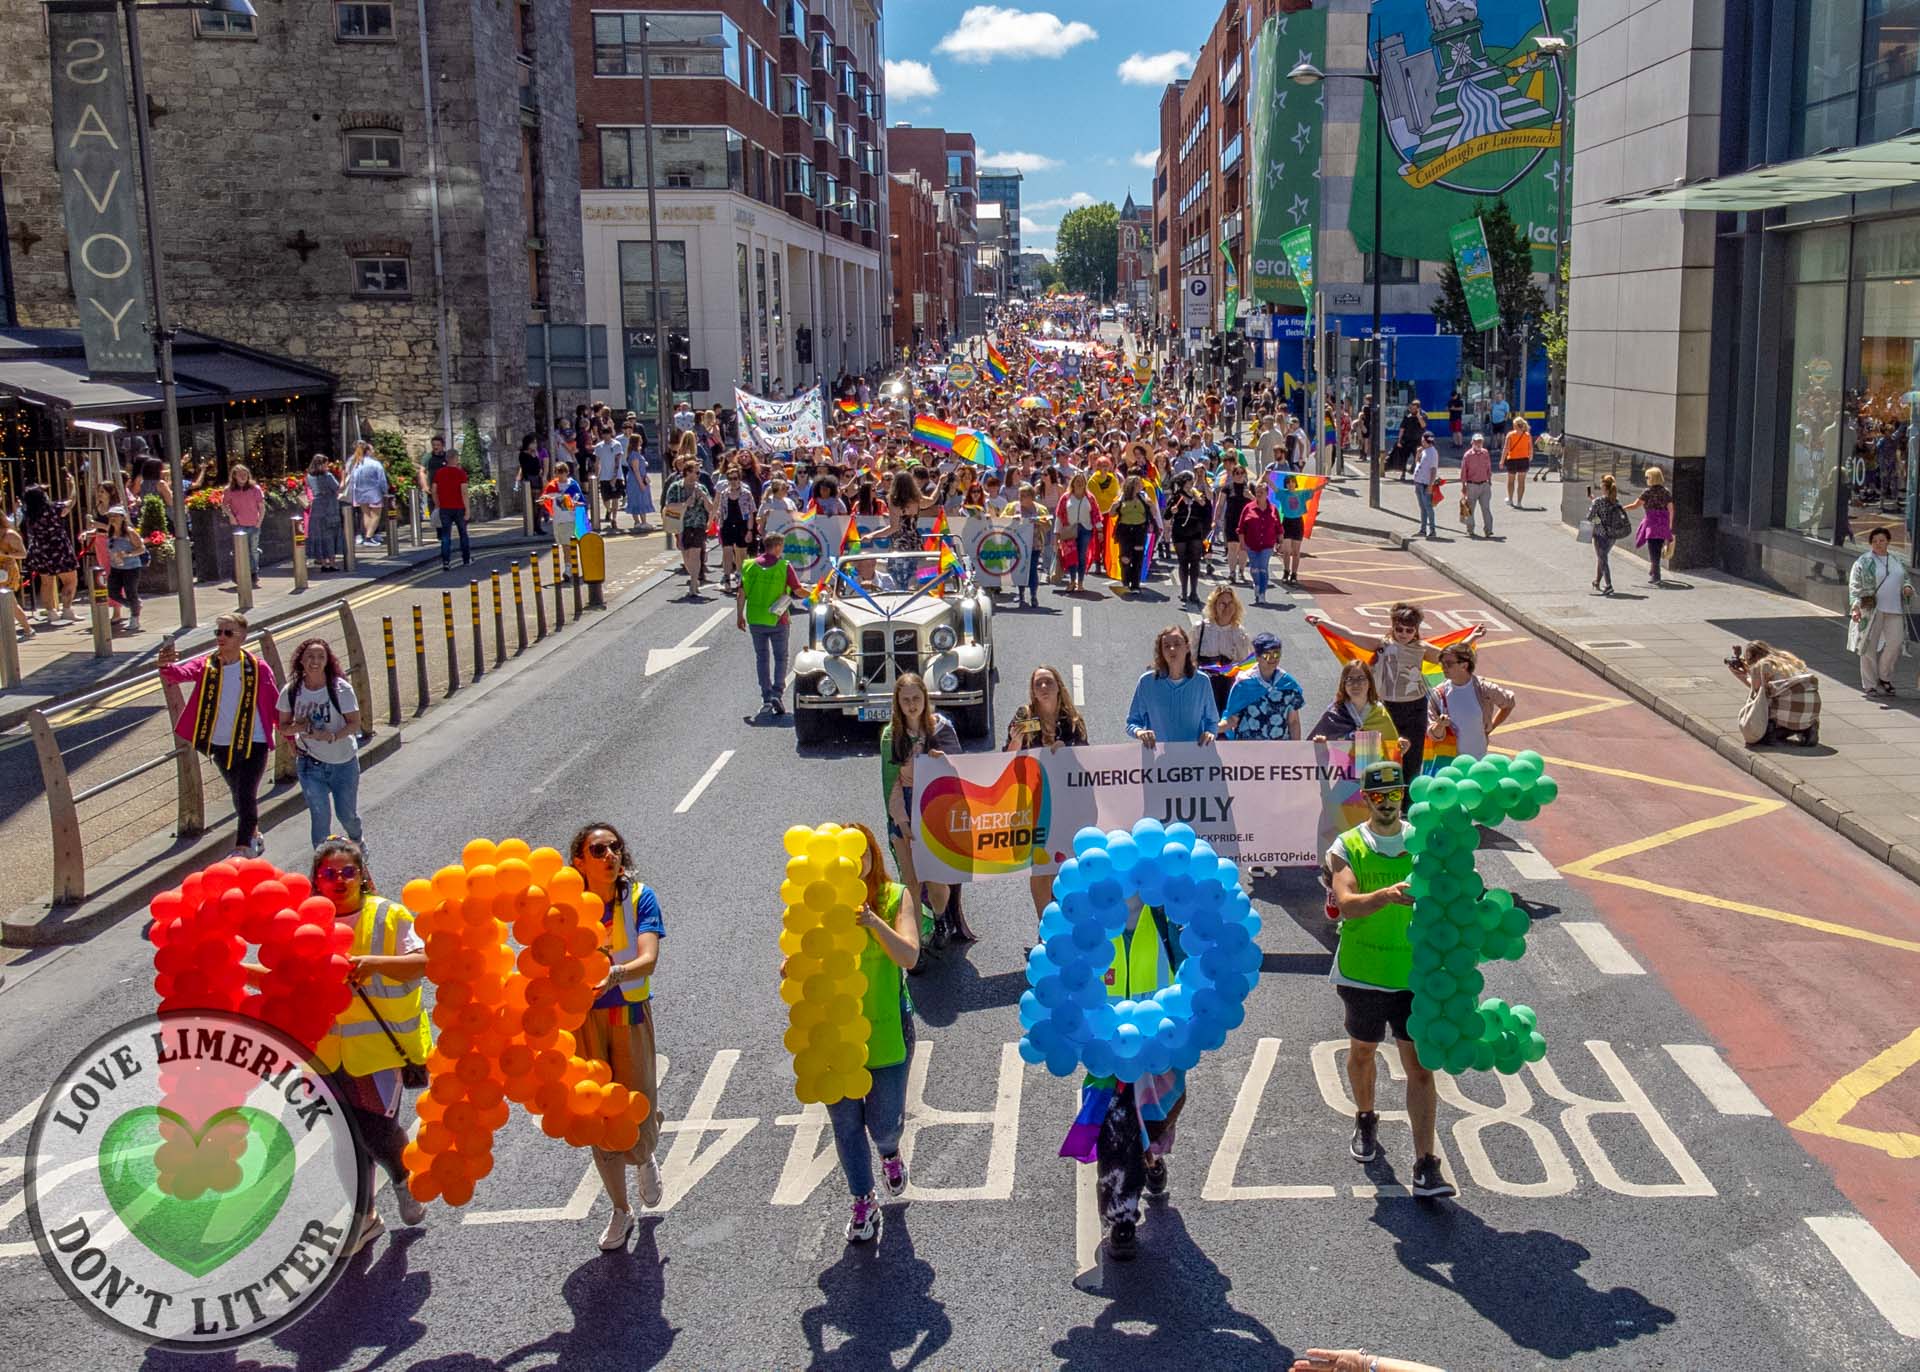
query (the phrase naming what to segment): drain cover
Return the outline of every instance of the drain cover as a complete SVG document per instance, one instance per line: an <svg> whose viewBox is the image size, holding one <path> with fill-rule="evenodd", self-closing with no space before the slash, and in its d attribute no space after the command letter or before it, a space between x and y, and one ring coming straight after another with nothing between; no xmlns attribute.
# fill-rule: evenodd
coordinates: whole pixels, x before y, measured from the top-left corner
<svg viewBox="0 0 1920 1372"><path fill-rule="evenodd" d="M1642 645L1635 641L1620 639L1582 641L1578 646L1593 651L1617 651L1641 649Z"/></svg>

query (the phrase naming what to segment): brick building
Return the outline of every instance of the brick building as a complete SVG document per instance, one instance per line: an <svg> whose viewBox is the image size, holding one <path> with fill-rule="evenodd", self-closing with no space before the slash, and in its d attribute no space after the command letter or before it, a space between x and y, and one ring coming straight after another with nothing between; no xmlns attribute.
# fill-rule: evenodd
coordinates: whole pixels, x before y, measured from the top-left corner
<svg viewBox="0 0 1920 1372"><path fill-rule="evenodd" d="M535 420L536 397L526 371L526 325L582 320L572 44L568 0L428 0L424 36L414 3L296 1L261 7L258 19L177 11L147 14L141 26L170 308L175 324L312 364L339 377L339 395L356 398L361 420L402 431L417 451L441 424L440 303L445 300L449 408L455 429L471 419L504 469ZM52 147L47 33L38 3L0 6L0 44L10 54L9 95L0 108L0 160L13 294L20 324L68 327L77 324ZM258 434L243 455L270 471L294 459L292 430ZM430 166L437 164L442 274L436 283ZM423 66L433 87L437 136L431 150L423 94ZM213 452L188 430L182 444Z"/></svg>
<svg viewBox="0 0 1920 1372"><path fill-rule="evenodd" d="M893 337L897 344L914 346L949 334L959 316L958 234L947 202L917 171L893 172L889 204Z"/></svg>
<svg viewBox="0 0 1920 1372"><path fill-rule="evenodd" d="M963 336L982 331L985 301L979 296L974 276L978 237L976 221L979 198L976 142L972 134L936 128L920 128L900 122L887 130L888 157L895 169L919 172L936 194L945 200L958 248L957 312L953 318L953 330Z"/></svg>
<svg viewBox="0 0 1920 1372"><path fill-rule="evenodd" d="M654 176L667 332L688 338L692 366L707 382L681 391L697 405L731 402L734 385L766 395L870 367L889 355L893 324L882 235L888 222L880 0L724 0L639 11L576 5L573 19L581 145L580 163L589 315L608 324L616 375L602 399L646 414L654 411L658 372L651 307L641 21L649 14Z"/></svg>

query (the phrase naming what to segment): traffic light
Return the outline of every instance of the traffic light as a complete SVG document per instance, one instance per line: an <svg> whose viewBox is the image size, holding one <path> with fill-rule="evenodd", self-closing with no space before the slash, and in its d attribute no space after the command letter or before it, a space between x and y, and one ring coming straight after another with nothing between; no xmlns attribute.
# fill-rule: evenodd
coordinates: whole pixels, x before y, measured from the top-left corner
<svg viewBox="0 0 1920 1372"><path fill-rule="evenodd" d="M811 364L813 357L813 339L810 327L804 325L797 328L795 334L795 354L797 362L803 365Z"/></svg>
<svg viewBox="0 0 1920 1372"><path fill-rule="evenodd" d="M1223 365L1225 360L1225 336L1217 333L1210 338L1208 345L1207 359L1210 364L1217 367Z"/></svg>
<svg viewBox="0 0 1920 1372"><path fill-rule="evenodd" d="M687 335L675 332L668 335L668 372L670 389L677 392L690 390L691 386L690 376L691 366L690 340Z"/></svg>

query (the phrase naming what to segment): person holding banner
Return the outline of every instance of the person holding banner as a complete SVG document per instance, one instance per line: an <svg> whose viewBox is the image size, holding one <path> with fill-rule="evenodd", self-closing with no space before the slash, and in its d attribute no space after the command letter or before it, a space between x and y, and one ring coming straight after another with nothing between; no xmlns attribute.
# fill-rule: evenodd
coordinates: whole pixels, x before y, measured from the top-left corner
<svg viewBox="0 0 1920 1372"><path fill-rule="evenodd" d="M1257 665L1253 671L1243 671L1233 679L1221 723L1222 738L1242 740L1299 740L1301 736L1300 710L1304 708L1304 693L1295 678L1280 669L1283 646L1278 636L1264 632L1254 636L1252 646Z"/></svg>
<svg viewBox="0 0 1920 1372"><path fill-rule="evenodd" d="M914 760L921 755L940 756L961 750L958 734L948 717L933 710L923 679L910 671L897 677L892 696L892 718L880 735L883 795L888 822L888 835L903 885L936 912L945 912L951 887L940 883L919 883L913 859L913 807ZM972 932L961 922L962 941L975 941Z"/></svg>
<svg viewBox="0 0 1920 1372"><path fill-rule="evenodd" d="M1352 738L1357 731L1378 733L1389 756L1396 754L1399 735L1391 716L1379 700L1370 667L1363 662L1352 661L1343 664L1337 686L1337 696L1315 725L1310 740L1314 742L1342 741Z"/></svg>
<svg viewBox="0 0 1920 1372"><path fill-rule="evenodd" d="M1126 719L1127 733L1149 749L1160 743L1194 742L1210 746L1219 732L1220 713L1208 681L1196 672L1191 642L1185 625L1173 624L1162 630L1155 638L1151 669L1139 678Z"/></svg>
<svg viewBox="0 0 1920 1372"><path fill-rule="evenodd" d="M1028 702L1016 709L1009 725L1003 751L1014 752L1044 748L1052 752L1062 746L1085 746L1091 741L1084 720L1078 711L1065 680L1056 668L1044 664L1035 668L1030 676ZM1052 896L1052 874L1030 876L1030 893L1037 916L1043 913Z"/></svg>

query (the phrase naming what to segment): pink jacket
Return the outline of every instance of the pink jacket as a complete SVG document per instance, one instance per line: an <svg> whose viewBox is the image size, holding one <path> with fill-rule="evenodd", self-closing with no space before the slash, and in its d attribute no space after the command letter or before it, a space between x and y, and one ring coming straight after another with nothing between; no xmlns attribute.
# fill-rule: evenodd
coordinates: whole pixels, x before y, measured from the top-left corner
<svg viewBox="0 0 1920 1372"><path fill-rule="evenodd" d="M200 703L204 674L209 663L215 660L215 654L210 652L199 657L157 668L163 681L193 684L186 708L182 711L174 729L176 735L191 744ZM274 745L279 688L269 662L255 655L258 668L256 708L262 724L266 748Z"/></svg>

